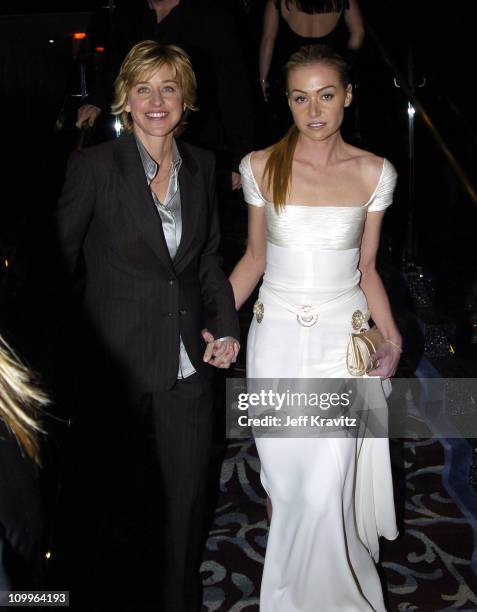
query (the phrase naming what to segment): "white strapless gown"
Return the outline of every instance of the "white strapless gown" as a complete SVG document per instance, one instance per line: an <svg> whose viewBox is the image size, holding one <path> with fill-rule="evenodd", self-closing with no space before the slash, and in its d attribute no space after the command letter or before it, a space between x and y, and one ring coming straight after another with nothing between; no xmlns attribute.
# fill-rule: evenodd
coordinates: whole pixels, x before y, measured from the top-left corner
<svg viewBox="0 0 477 612"><path fill-rule="evenodd" d="M256 443L261 463L261 480L273 504L273 515L269 532L260 596L261 612L357 612L385 610L380 583L375 565L379 554L378 537L397 538L388 439L318 438L257 438ZM346 366L346 353L353 311L367 311L366 297L359 287L360 275L358 265L362 232L368 212L384 210L391 202L397 175L391 163L386 160L375 192L364 206L287 206L279 215L261 194L250 167L250 156L245 156L240 167L245 199L250 205L267 207L267 264L259 299L265 308L261 323L254 318L249 331L247 353L247 378L349 378ZM318 321L311 327L299 326L296 316L284 307L284 303L295 305L311 304L317 307Z"/></svg>

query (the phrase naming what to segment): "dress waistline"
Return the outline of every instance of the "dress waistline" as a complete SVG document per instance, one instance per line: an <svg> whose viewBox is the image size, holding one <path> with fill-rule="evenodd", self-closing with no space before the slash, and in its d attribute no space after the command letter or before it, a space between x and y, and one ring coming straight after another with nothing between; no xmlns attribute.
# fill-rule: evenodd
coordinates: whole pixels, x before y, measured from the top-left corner
<svg viewBox="0 0 477 612"><path fill-rule="evenodd" d="M288 311L297 316L298 323L306 327L314 325L318 318L318 312L325 310L334 304L338 300L346 302L356 295L361 289L358 285L351 288L318 305L307 304L305 305L297 305L292 303L285 299L272 289L265 283L263 283L260 290L261 296L270 298L274 302Z"/></svg>

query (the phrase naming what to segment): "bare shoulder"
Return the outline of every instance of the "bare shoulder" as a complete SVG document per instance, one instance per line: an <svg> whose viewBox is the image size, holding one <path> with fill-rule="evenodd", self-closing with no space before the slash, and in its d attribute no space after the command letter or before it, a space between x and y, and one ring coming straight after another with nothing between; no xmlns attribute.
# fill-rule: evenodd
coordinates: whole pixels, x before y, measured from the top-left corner
<svg viewBox="0 0 477 612"><path fill-rule="evenodd" d="M376 186L380 179L383 170L384 162L384 158L365 150L354 147L349 147L350 160L353 164L356 170L365 182L370 186Z"/></svg>
<svg viewBox="0 0 477 612"><path fill-rule="evenodd" d="M261 183L265 168L267 162L269 157L269 149L254 151L250 154L250 163L253 174L257 182Z"/></svg>
<svg viewBox="0 0 477 612"><path fill-rule="evenodd" d="M370 153L360 158L359 161L360 166L363 177L373 185L376 185L380 179L383 169L384 162L384 158Z"/></svg>

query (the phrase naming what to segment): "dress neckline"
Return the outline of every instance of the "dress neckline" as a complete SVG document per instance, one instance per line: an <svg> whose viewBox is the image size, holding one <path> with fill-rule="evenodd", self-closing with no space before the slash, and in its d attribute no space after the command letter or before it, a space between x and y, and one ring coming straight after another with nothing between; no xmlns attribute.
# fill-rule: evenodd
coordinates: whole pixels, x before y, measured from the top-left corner
<svg viewBox="0 0 477 612"><path fill-rule="evenodd" d="M338 208L342 209L346 208L355 209L364 209L372 202L378 190L383 178L387 160L384 157L381 172L375 188L367 202L361 205L314 205L292 204L286 204L284 208L298 208L327 209L327 208L331 209ZM262 193L253 173L251 162L251 158L252 152L248 154L248 162L250 174L258 193L264 202L268 204L274 204L265 198Z"/></svg>

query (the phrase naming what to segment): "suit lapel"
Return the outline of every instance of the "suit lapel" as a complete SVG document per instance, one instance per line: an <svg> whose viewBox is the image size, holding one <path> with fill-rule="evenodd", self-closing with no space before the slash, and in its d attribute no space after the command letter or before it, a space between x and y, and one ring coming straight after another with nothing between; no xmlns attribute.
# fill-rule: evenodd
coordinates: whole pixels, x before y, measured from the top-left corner
<svg viewBox="0 0 477 612"><path fill-rule="evenodd" d="M200 184L197 177L198 171L198 166L185 145L179 141L176 142L182 159L182 163L179 173L179 183L181 203L182 225L182 234L180 243L177 252L173 261L176 267L179 265L181 260L187 252L195 234L199 212L200 202L201 198L200 191Z"/></svg>
<svg viewBox="0 0 477 612"><path fill-rule="evenodd" d="M173 272L173 266L164 236L160 217L157 212L147 181L135 140L132 133L118 138L116 152L116 157L122 182L120 197L124 202L142 233L149 246L170 272Z"/></svg>

